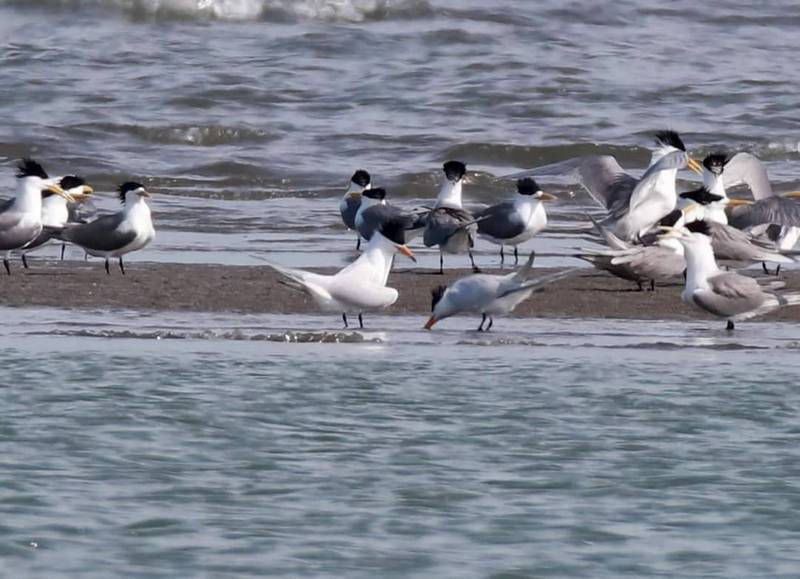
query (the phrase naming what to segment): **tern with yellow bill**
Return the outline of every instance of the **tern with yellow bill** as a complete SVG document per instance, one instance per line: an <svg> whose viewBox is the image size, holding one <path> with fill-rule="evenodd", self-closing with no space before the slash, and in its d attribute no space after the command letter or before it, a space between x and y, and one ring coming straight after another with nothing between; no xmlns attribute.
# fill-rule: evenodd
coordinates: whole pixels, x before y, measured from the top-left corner
<svg viewBox="0 0 800 579"><path fill-rule="evenodd" d="M478 235L492 243L500 246L501 266L504 262L504 245L514 246L514 264L518 264L518 245L530 239L545 228L547 221L547 217L543 202L557 199L553 194L543 192L534 179L530 178L524 178L517 181L517 194L513 201L508 201L496 204L475 213L477 224Z"/></svg>
<svg viewBox="0 0 800 579"><path fill-rule="evenodd" d="M303 292L310 296L322 311L341 313L345 328L348 328L347 314L358 314L359 326L363 329L363 311L386 308L396 302L399 295L397 290L386 286L395 254L400 253L416 261L414 254L405 244L405 235L404 224L401 220L385 221L372 236L361 255L352 263L334 275L324 275L270 263L266 264L279 274L284 285Z"/></svg>
<svg viewBox="0 0 800 579"><path fill-rule="evenodd" d="M40 164L32 159L27 158L20 161L18 165L17 182L15 196L0 206L0 252L4 253L3 262L6 272L10 275L9 255L12 251L24 248L38 237L43 228L42 221L42 198L48 191L72 201L71 195L65 192L55 179L51 179Z"/></svg>
<svg viewBox="0 0 800 579"><path fill-rule="evenodd" d="M352 176L348 188L345 192L340 202L339 208L342 220L347 229L352 230L356 229L355 219L361 205L362 197L363 192L371 188L371 177L369 173L362 169L358 169ZM356 250L360 249L361 242L361 238L358 233Z"/></svg>

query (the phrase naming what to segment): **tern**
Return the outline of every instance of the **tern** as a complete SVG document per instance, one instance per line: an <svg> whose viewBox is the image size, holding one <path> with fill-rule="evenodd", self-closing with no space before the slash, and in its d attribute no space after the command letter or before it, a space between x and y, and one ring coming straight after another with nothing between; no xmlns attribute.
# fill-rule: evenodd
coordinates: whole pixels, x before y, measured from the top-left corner
<svg viewBox="0 0 800 579"><path fill-rule="evenodd" d="M432 291L432 314L424 327L429 330L441 320L462 313L479 314L483 317L477 331L489 331L493 324L493 316L507 315L522 302L529 297L535 288L562 278L571 273L572 269L566 270L533 280L527 278L532 268L535 253L531 253L526 263L516 271L506 275L474 274L461 278L450 286L439 286ZM483 327L488 318L488 326Z"/></svg>
<svg viewBox="0 0 800 579"><path fill-rule="evenodd" d="M677 238L684 247L687 264L687 276L684 290L681 295L683 301L713 315L727 320L727 330L735 330L735 322L762 315L784 306L800 304L800 294L781 294L764 288L753 278L733 272L727 272L720 269L716 262L710 236L710 232L707 221L695 221L680 229L666 228L666 235Z"/></svg>
<svg viewBox="0 0 800 579"><path fill-rule="evenodd" d="M42 230L35 240L25 246L21 251L21 256L24 267L28 268L26 254L42 246L53 238L55 231L62 229L70 220L70 208L83 203L91 197L93 190L80 176L68 175L60 178L59 185L75 201L71 203L63 196L55 194L51 191L44 191L42 197ZM62 241L62 260L65 246Z"/></svg>
<svg viewBox="0 0 800 579"><path fill-rule="evenodd" d="M362 315L364 311L385 308L395 303L399 295L397 290L386 286L395 253L401 253L416 261L414 254L405 244L405 233L402 221L387 221L378 229L367 243L363 253L352 263L334 275L324 275L286 267L275 264L266 264L281 276L281 283L305 293L311 297L322 311L341 313L345 328L349 327L346 314L358 314L359 326L364 328Z"/></svg>
<svg viewBox="0 0 800 579"><path fill-rule="evenodd" d="M677 197L675 180L678 170L688 167L700 174L702 170L700 164L689 156L679 135L673 131L662 131L656 134L657 147L653 153L650 166L639 180L626 173L613 156L590 156L582 159L576 168L580 183L594 199L607 209L608 215L602 223L624 241L632 241L650 229L665 215L675 209Z"/></svg>
<svg viewBox="0 0 800 579"><path fill-rule="evenodd" d="M369 173L362 169L358 169L352 176L348 188L345 192L339 204L339 208L343 223L350 230L356 230L355 222L356 216L361 204L363 192L371 188L371 178ZM357 239L357 243L356 250L360 249L361 241L360 235Z"/></svg>
<svg viewBox="0 0 800 579"><path fill-rule="evenodd" d="M14 250L22 249L37 238L42 230L42 195L50 192L70 200L70 195L63 190L56 180L50 178L40 164L31 159L27 158L19 162L18 167L16 192L13 198L0 205L0 252L4 253L3 263L8 275L10 275L9 255Z"/></svg>
<svg viewBox="0 0 800 579"><path fill-rule="evenodd" d="M368 241L376 230L384 223L388 221L402 221L406 234L406 243L420 232L425 224L425 217L419 214L407 212L396 206L386 202L386 191L382 188L371 188L363 192L361 203L355 218L355 227L361 237Z"/></svg>
<svg viewBox="0 0 800 579"><path fill-rule="evenodd" d="M500 246L501 266L504 262L504 245L511 245L514 249L514 263L518 265L518 245L530 239L542 230L547 225L547 217L543 202L557 199L553 194L543 192L534 179L530 178L524 178L517 181L517 194L514 200L493 205L476 213L478 235L492 243Z"/></svg>
<svg viewBox="0 0 800 579"><path fill-rule="evenodd" d="M474 244L474 237L477 232L476 220L471 213L462 208L462 186L467 167L460 161L449 161L443 164L445 180L438 194L434 208L427 214L425 228L423 234L423 242L426 247L438 246L440 250L440 266L439 273L443 274L444 253L454 254L468 252L472 266L474 272L478 272L472 253L472 248Z"/></svg>
<svg viewBox="0 0 800 579"><path fill-rule="evenodd" d="M118 195L123 207L119 212L101 216L90 222L81 224L69 224L54 235L58 238L70 242L84 249L87 254L105 258L105 272L110 275L109 258L117 256L121 273L125 274L123 256L128 253L142 249L152 241L155 235L150 209L145 200L152 196L141 183L129 181L119 186Z"/></svg>

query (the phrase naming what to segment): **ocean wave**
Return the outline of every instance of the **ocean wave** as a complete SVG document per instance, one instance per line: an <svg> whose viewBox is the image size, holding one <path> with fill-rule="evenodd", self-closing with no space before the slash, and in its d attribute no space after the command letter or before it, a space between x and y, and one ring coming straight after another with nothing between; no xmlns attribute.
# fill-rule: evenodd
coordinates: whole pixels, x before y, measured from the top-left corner
<svg viewBox="0 0 800 579"><path fill-rule="evenodd" d="M29 7L61 8L73 10L77 8L91 8L120 11L138 19L185 19L238 21L302 19L333 22L360 22L372 20L382 20L393 17L412 17L426 15L432 10L427 0L13 0L7 4Z"/></svg>

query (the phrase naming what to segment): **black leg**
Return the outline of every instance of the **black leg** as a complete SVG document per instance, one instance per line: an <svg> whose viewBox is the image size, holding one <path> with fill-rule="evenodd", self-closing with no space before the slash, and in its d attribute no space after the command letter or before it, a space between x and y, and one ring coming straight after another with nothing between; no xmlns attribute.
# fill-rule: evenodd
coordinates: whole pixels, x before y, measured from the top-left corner
<svg viewBox="0 0 800 579"><path fill-rule="evenodd" d="M482 319L480 324L478 328L477 329L478 332L482 332L483 330L483 326L485 322L487 317L485 313L483 314L482 315Z"/></svg>
<svg viewBox="0 0 800 579"><path fill-rule="evenodd" d="M515 266L518 265L518 247L516 246L514 246L514 250Z"/></svg>
<svg viewBox="0 0 800 579"><path fill-rule="evenodd" d="M641 281L637 281L638 291L643 291L643 287Z"/></svg>
<svg viewBox="0 0 800 579"><path fill-rule="evenodd" d="M731 331L732 331L735 329L734 322L730 320L727 321L726 330Z"/></svg>
<svg viewBox="0 0 800 579"><path fill-rule="evenodd" d="M357 238L357 242L356 249L357 251L360 250L361 244L361 239L360 234Z"/></svg>
<svg viewBox="0 0 800 579"><path fill-rule="evenodd" d="M27 254L23 253L21 255L22 262L25 269L29 269L28 263L27 262L26 255Z"/></svg>
<svg viewBox="0 0 800 579"><path fill-rule="evenodd" d="M88 261L89 254L85 252L84 258L85 262L89 262Z"/></svg>
<svg viewBox="0 0 800 579"><path fill-rule="evenodd" d="M439 274L442 274L443 276L443 255L440 251L440 265Z"/></svg>
<svg viewBox="0 0 800 579"><path fill-rule="evenodd" d="M349 328L348 323L346 315L346 313L342 313L342 319L344 323L344 328Z"/></svg>
<svg viewBox="0 0 800 579"><path fill-rule="evenodd" d="M775 273L776 278L780 273L781 268L781 264L779 263L778 262Z"/></svg>
<svg viewBox="0 0 800 579"><path fill-rule="evenodd" d="M11 275L10 266L9 262L7 258L4 258L3 261L4 266L7 273L7 275Z"/></svg>
<svg viewBox="0 0 800 579"><path fill-rule="evenodd" d="M125 271L123 263L123 259L121 255L119 258L119 267L123 275L125 275Z"/></svg>
<svg viewBox="0 0 800 579"><path fill-rule="evenodd" d="M468 250L469 257L472 265L473 273L480 273L481 270L476 266L473 255L471 250Z"/></svg>
<svg viewBox="0 0 800 579"><path fill-rule="evenodd" d="M362 315L360 312L358 316L359 324L359 325L362 330L364 327Z"/></svg>
<svg viewBox="0 0 800 579"><path fill-rule="evenodd" d="M66 243L62 243L60 260L61 258L62 262L64 259Z"/></svg>
<svg viewBox="0 0 800 579"><path fill-rule="evenodd" d="M106 256L105 261L105 268L107 275L110 275L109 262L109 260Z"/></svg>
<svg viewBox="0 0 800 579"><path fill-rule="evenodd" d="M501 260L500 263L501 267L503 266L504 262L504 248L502 244L500 247L500 256Z"/></svg>
<svg viewBox="0 0 800 579"><path fill-rule="evenodd" d="M762 269L764 273L764 274L769 275L769 271L767 267L766 262L762 262Z"/></svg>
<svg viewBox="0 0 800 579"><path fill-rule="evenodd" d="M493 324L493 319L490 315L489 317L489 323L487 327L486 326L485 331L489 331L492 328Z"/></svg>
<svg viewBox="0 0 800 579"><path fill-rule="evenodd" d="M654 279L651 279L650 284L650 290L651 292L655 291L655 283Z"/></svg>

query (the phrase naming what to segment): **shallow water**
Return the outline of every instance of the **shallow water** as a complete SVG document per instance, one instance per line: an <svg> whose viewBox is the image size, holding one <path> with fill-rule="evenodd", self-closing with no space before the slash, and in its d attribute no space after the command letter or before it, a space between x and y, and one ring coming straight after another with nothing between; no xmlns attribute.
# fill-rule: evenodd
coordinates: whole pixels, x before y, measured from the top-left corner
<svg viewBox="0 0 800 579"><path fill-rule="evenodd" d="M800 564L796 549L798 492L797 391L799 332L791 325L752 323L732 335L700 324L557 320L499 320L491 334L468 331L475 320L446 320L435 333L420 331L422 319L370 317L368 332L341 332L332 317L157 314L4 309L0 341L7 385L0 390L3 467L0 477L0 550L8 576L88 577L247 576L313 577L748 576L792 575Z"/></svg>

